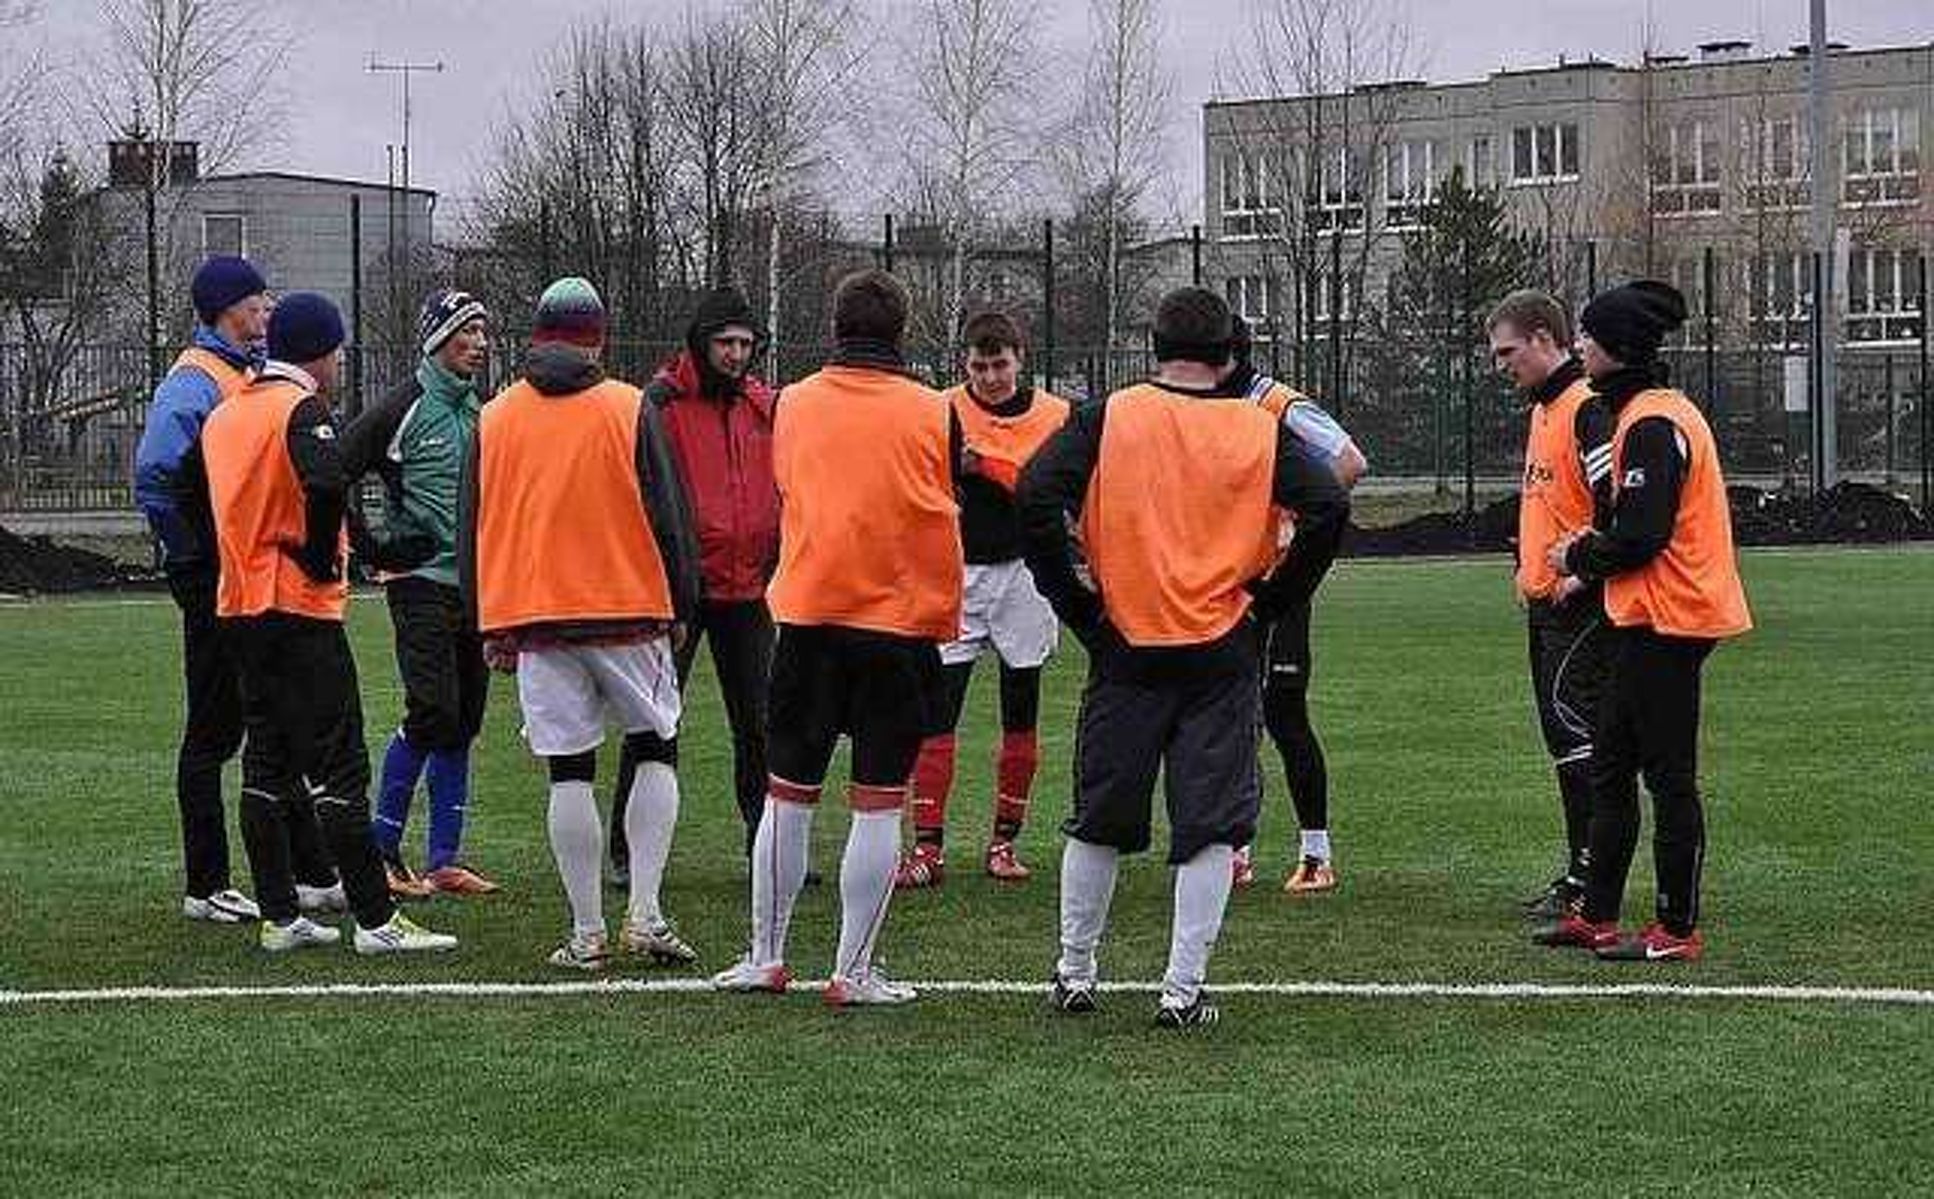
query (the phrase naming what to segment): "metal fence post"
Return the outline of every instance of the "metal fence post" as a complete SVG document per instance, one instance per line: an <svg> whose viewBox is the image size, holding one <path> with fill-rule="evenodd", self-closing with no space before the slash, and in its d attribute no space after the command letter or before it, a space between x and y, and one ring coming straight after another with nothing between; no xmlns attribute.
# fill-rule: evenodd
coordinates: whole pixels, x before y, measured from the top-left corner
<svg viewBox="0 0 1934 1199"><path fill-rule="evenodd" d="M1043 220L1043 346L1044 386L1051 391L1054 387L1055 366L1056 298L1054 250L1054 219L1050 217Z"/></svg>
<svg viewBox="0 0 1934 1199"><path fill-rule="evenodd" d="M349 357L350 377L350 411L352 415L361 413L363 403L364 367L363 324L362 217L360 194L351 194L350 199L349 222L349 236L351 279L351 327Z"/></svg>
<svg viewBox="0 0 1934 1199"><path fill-rule="evenodd" d="M1202 235L1201 224L1192 224L1190 234L1191 258L1191 284L1200 288L1203 279L1202 264Z"/></svg>
<svg viewBox="0 0 1934 1199"><path fill-rule="evenodd" d="M1897 484L1896 461L1896 424L1897 416L1894 380L1894 362L1892 352L1883 354L1882 367L1882 385L1884 393L1884 407L1886 423L1884 440L1885 456L1885 466L1884 481L1890 486Z"/></svg>
<svg viewBox="0 0 1934 1199"><path fill-rule="evenodd" d="M893 214L887 212L884 216L884 232L882 258L882 265L884 270L890 273L894 270L895 254L895 243L894 220Z"/></svg>
<svg viewBox="0 0 1934 1199"><path fill-rule="evenodd" d="M1924 515L1934 503L1934 455L1930 455L1930 441L1934 439L1934 412L1930 412L1930 314L1929 256L1924 252L1920 256L1920 278L1919 309L1920 315L1918 405L1920 427L1919 448L1921 475L1922 506Z"/></svg>

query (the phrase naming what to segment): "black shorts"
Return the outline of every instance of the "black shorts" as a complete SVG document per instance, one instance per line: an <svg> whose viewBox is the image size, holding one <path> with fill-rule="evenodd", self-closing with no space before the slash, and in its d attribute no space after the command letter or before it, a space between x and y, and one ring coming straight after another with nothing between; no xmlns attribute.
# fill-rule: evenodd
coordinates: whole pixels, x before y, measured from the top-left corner
<svg viewBox="0 0 1934 1199"><path fill-rule="evenodd" d="M1614 636L1595 590L1557 605L1534 599L1527 608L1529 662L1541 731L1552 760L1561 765L1591 759L1597 714L1607 687Z"/></svg>
<svg viewBox="0 0 1934 1199"><path fill-rule="evenodd" d="M464 748L478 735L484 715L490 674L483 659L481 635L471 625L458 588L411 576L392 580L385 586L394 632L396 658L405 693L404 735L414 745L427 751Z"/></svg>
<svg viewBox="0 0 1934 1199"><path fill-rule="evenodd" d="M1184 863L1210 844L1246 845L1253 840L1259 804L1256 779L1259 713L1253 627L1246 623L1229 636L1252 641L1236 653L1204 647L1205 670L1142 675L1091 669L1078 717L1073 814L1062 827L1070 838L1139 853L1150 847L1152 799L1158 770L1162 775L1170 830L1169 862Z"/></svg>
<svg viewBox="0 0 1934 1199"><path fill-rule="evenodd" d="M908 782L919 748L931 722L930 711L941 695L942 673L937 643L928 640L836 626L797 626L780 624L771 673L768 720L768 759L773 776L785 781L813 787L822 784L840 734L852 738L851 782L868 787L902 787Z"/></svg>
<svg viewBox="0 0 1934 1199"><path fill-rule="evenodd" d="M1312 673L1311 634L1311 603L1305 602L1290 609L1265 630L1263 655L1265 688L1285 688L1307 691Z"/></svg>

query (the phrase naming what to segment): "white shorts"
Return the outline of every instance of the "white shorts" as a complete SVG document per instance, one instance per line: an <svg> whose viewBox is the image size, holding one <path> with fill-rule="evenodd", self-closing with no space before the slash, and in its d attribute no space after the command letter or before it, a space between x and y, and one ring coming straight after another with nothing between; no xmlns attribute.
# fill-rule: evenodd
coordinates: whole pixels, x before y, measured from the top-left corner
<svg viewBox="0 0 1934 1199"><path fill-rule="evenodd" d="M1022 560L965 566L962 637L942 646L940 652L943 665L971 664L989 644L1007 666L1024 669L1042 666L1058 645L1058 621L1048 601L1037 591L1030 573Z"/></svg>
<svg viewBox="0 0 1934 1199"><path fill-rule="evenodd" d="M659 637L646 642L620 645L562 645L519 653L516 678L526 740L533 753L545 757L571 756L597 748L604 740L607 718L626 733L649 731L668 739L676 734L681 711L680 690L669 638Z"/></svg>

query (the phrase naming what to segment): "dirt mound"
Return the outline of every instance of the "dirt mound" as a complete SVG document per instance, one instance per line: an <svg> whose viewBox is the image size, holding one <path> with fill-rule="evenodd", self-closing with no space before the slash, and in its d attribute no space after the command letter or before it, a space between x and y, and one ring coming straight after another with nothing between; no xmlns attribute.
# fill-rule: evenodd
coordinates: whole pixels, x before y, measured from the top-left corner
<svg viewBox="0 0 1934 1199"><path fill-rule="evenodd" d="M1424 514L1390 526L1368 528L1353 526L1345 540L1343 552L1348 556L1387 556L1509 552L1516 535L1518 499L1514 496L1497 501L1468 517L1461 512Z"/></svg>
<svg viewBox="0 0 1934 1199"><path fill-rule="evenodd" d="M0 526L0 594L42 594L80 591L118 587L141 579L143 575L106 556L89 551L60 545L45 536L21 537Z"/></svg>

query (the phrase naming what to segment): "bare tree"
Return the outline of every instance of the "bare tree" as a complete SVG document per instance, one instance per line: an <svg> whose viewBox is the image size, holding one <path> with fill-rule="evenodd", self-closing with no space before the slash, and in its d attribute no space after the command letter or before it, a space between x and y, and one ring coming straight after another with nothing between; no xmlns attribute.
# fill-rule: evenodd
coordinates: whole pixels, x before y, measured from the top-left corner
<svg viewBox="0 0 1934 1199"><path fill-rule="evenodd" d="M686 200L702 234L704 282L710 287L726 286L735 279L735 254L741 226L757 191L768 156L762 106L764 81L759 77L751 33L738 17L723 15L703 19L689 12L670 54L669 112L681 138Z"/></svg>
<svg viewBox="0 0 1934 1199"><path fill-rule="evenodd" d="M1124 300L1122 263L1124 236L1163 167L1163 136L1171 83L1159 56L1162 25L1158 0L1089 0L1089 55L1082 93L1068 142L1077 203L1099 219L1102 244L1101 287L1103 302L1102 342L1111 349L1119 344ZM1081 205L1083 192L1092 194L1093 204Z"/></svg>
<svg viewBox="0 0 1934 1199"><path fill-rule="evenodd" d="M782 297L785 293L782 246L788 202L820 167L828 134L847 106L840 102L862 56L858 40L859 11L852 0L753 0L746 17L763 87L764 157L759 186L767 211L767 253L765 279L769 362L775 370L781 354Z"/></svg>
<svg viewBox="0 0 1934 1199"><path fill-rule="evenodd" d="M1024 0L922 0L917 41L906 56L913 75L907 115L913 120L902 141L912 159L913 190L937 216L948 256L942 336L951 339L961 327L966 297L968 264L988 213L1004 206L1024 157L1025 133L1034 122L1030 109L1037 24L1035 7Z"/></svg>
<svg viewBox="0 0 1934 1199"><path fill-rule="evenodd" d="M295 33L274 34L288 26L259 0L99 0L105 39L99 70L104 80L89 89L89 101L107 126L119 130L136 110L157 141L192 140L198 142L200 166L209 174L231 168L244 155L276 140L283 111L283 93L277 82Z"/></svg>

